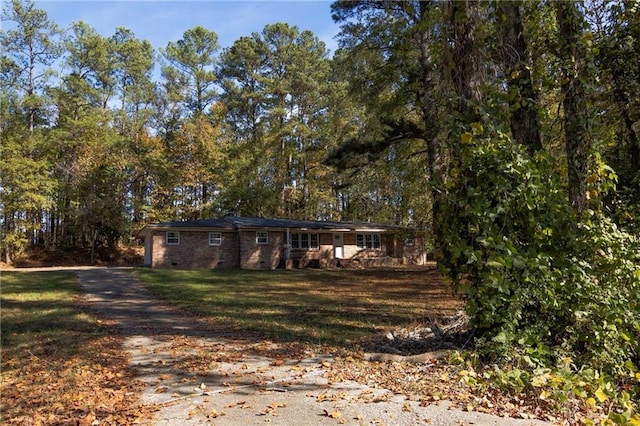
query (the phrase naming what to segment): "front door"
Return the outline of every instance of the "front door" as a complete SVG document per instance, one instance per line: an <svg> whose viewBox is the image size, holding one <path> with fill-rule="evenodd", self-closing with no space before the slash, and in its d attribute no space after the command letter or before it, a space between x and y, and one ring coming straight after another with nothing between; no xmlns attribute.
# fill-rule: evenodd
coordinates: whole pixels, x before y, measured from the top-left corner
<svg viewBox="0 0 640 426"><path fill-rule="evenodd" d="M344 256L344 249L343 234L333 234L334 257L336 259L342 259Z"/></svg>

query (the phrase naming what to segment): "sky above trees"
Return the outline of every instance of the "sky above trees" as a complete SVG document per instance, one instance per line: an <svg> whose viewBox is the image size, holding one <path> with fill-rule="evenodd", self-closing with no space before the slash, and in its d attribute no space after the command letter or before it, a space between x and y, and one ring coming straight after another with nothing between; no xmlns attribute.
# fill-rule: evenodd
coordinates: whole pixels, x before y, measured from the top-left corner
<svg viewBox="0 0 640 426"><path fill-rule="evenodd" d="M103 36L111 36L117 27L124 27L133 31L138 38L147 40L155 47L165 46L168 42L180 39L185 31L199 25L214 31L218 34L220 46L228 47L241 36L261 31L267 23L285 22L297 26L302 30L310 30L327 45L332 52L336 50L337 44L334 38L339 31L339 26L331 20L330 1L323 0L305 1L282 0L250 1L239 0L233 1L204 0L198 1L75 1L55 0L53 1L37 1L35 6L46 11L49 17L61 27L68 27L72 22L83 20L93 27Z"/></svg>

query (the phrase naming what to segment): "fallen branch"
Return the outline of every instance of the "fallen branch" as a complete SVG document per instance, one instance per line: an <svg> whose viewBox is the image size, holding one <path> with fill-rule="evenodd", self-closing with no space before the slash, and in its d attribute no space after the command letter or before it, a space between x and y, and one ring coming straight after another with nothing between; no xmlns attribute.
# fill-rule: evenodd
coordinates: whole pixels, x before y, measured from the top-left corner
<svg viewBox="0 0 640 426"><path fill-rule="evenodd" d="M364 358L365 360L377 362L383 361L400 362L404 362L414 364L420 364L448 358L452 350L436 350L419 354L403 356L403 355L384 353L365 353Z"/></svg>

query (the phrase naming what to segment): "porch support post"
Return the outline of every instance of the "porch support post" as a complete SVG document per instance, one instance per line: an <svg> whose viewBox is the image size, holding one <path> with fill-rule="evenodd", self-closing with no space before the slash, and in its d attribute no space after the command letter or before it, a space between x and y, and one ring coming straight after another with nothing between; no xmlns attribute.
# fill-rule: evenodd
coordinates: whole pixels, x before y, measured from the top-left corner
<svg viewBox="0 0 640 426"><path fill-rule="evenodd" d="M290 228L286 228L286 233L285 252L285 258L286 260L290 259Z"/></svg>

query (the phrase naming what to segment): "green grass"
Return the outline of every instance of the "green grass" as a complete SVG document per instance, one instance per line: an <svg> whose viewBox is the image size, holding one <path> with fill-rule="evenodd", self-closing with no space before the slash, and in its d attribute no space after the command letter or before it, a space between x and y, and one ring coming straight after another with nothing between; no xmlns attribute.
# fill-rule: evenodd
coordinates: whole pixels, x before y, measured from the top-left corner
<svg viewBox="0 0 640 426"><path fill-rule="evenodd" d="M351 271L322 270L266 271L231 270L189 271L140 269L136 272L146 285L170 303L195 314L208 317L218 324L240 329L274 339L345 347L349 347L386 329L410 325L418 321L454 313L462 307L461 302L453 296L437 271L424 269L365 270Z"/></svg>
<svg viewBox="0 0 640 426"><path fill-rule="evenodd" d="M44 354L51 350L59 350L72 351L78 347L74 333L94 330L96 325L95 320L77 309L75 299L78 288L77 279L74 273L66 272L3 272L1 279L2 290L0 299L2 310L1 346L9 356L18 348L29 346L29 352L36 356Z"/></svg>

